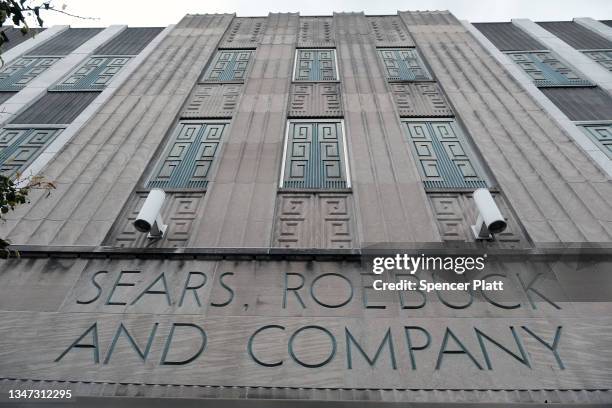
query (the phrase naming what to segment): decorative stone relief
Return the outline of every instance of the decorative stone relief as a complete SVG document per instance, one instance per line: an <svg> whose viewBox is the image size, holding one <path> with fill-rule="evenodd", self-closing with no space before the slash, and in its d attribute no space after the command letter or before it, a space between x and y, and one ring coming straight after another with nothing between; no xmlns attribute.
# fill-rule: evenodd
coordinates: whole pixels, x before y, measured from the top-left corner
<svg viewBox="0 0 612 408"><path fill-rule="evenodd" d="M395 46L415 46L401 19L397 16L369 16L367 19L373 32L375 38L376 46L380 47Z"/></svg>
<svg viewBox="0 0 612 408"><path fill-rule="evenodd" d="M470 227L475 223L477 216L477 211L474 204L471 193L427 193L428 197L431 203L441 236L444 241L466 241L470 242L475 241ZM498 194L493 194L495 200L501 212L506 219L508 226L505 231L495 236L495 240L501 245L507 247L521 247L527 244L525 239L514 217L511 213L503 198Z"/></svg>
<svg viewBox="0 0 612 408"><path fill-rule="evenodd" d="M126 208L116 222L108 244L119 247L186 247L191 232L198 217L198 213L204 196L204 192L167 192L165 201L162 211L162 216L168 227L166 234L161 240L149 240L146 233L141 233L134 228L133 224L148 194L148 191L140 191L133 194Z"/></svg>
<svg viewBox="0 0 612 408"><path fill-rule="evenodd" d="M390 83L391 91L394 97L400 116L405 117L448 117L453 116L453 112L448 104L439 87L434 83L399 83Z"/></svg>
<svg viewBox="0 0 612 408"><path fill-rule="evenodd" d="M298 35L298 47L329 47L334 45L333 22L333 17L300 17L300 25Z"/></svg>
<svg viewBox="0 0 612 408"><path fill-rule="evenodd" d="M342 117L343 115L340 87L339 83L294 83L291 88L288 117Z"/></svg>
<svg viewBox="0 0 612 408"><path fill-rule="evenodd" d="M221 48L241 48L256 47L261 41L266 25L266 17L235 17L221 43Z"/></svg>
<svg viewBox="0 0 612 408"><path fill-rule="evenodd" d="M278 193L277 200L274 246L290 248L318 248L341 249L351 248L355 246L355 232L353 216L353 203L351 194L327 193Z"/></svg>
<svg viewBox="0 0 612 408"><path fill-rule="evenodd" d="M241 84L198 84L181 114L182 118L196 119L217 118L231 118L236 110L241 90Z"/></svg>

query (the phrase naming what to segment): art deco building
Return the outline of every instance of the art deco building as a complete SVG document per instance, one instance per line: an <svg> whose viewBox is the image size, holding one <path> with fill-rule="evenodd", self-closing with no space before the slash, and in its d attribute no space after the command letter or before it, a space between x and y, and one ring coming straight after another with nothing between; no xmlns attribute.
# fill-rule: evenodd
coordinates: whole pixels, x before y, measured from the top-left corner
<svg viewBox="0 0 612 408"><path fill-rule="evenodd" d="M42 175L58 187L50 193L33 190L29 202L3 215L0 233L20 255L0 262L0 401L25 405L17 390L48 390L85 406L157 406L160 402L174 407L427 406L431 403L500 405L533 403L612 405L612 23L590 19L537 23L522 19L499 23L463 23L447 12L401 12L380 17L348 12L319 17L280 12L263 17L240 17L230 14L189 15L168 28L88 28L50 27L27 39L10 32L0 72L0 171L10 177ZM395 264L381 275L373 274L374 258L397 255L449 260L481 259L485 269L464 272L423 268L415 275ZM501 281L505 290L377 291L372 286L376 280L441 282ZM488 239L479 239L474 190L488 188L508 227ZM133 226L151 190L166 193L155 228L167 225L160 239Z"/></svg>

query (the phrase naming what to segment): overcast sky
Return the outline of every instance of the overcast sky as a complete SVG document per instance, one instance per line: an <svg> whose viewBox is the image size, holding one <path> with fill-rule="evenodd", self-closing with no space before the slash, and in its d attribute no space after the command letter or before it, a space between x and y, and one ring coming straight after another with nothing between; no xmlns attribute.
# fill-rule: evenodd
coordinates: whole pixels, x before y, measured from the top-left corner
<svg viewBox="0 0 612 408"><path fill-rule="evenodd" d="M394 13L398 10L437 10L448 9L461 19L466 19L473 22L490 21L508 21L512 18L529 18L536 21L555 20L570 20L574 17L592 17L598 19L612 19L612 0L306 0L301 2L286 0L175 0L167 1L153 0L52 0L54 5L66 4L66 11L85 16L96 17L98 20L80 20L52 13L43 14L45 25L66 24L74 26L107 26L111 24L126 24L132 26L164 26L178 22L182 16L188 13L231 13L236 12L238 16L248 16L267 15L268 11L277 12L299 11L303 15L313 15L330 14L334 11L363 11L367 14L387 14Z"/></svg>

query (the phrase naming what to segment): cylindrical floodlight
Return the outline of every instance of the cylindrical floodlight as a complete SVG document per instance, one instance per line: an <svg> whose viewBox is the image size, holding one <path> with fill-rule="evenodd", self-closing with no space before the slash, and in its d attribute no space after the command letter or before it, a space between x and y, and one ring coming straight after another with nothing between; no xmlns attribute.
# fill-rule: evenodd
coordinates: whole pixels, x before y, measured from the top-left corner
<svg viewBox="0 0 612 408"><path fill-rule="evenodd" d="M476 224L472 226L476 239L484 239L493 238L489 235L503 232L507 228L507 223L500 211L491 194L487 188L479 188L473 194L473 198L479 215Z"/></svg>
<svg viewBox="0 0 612 408"><path fill-rule="evenodd" d="M149 193L136 219L133 224L136 229L141 232L149 232L149 238L162 238L166 228L161 217L161 210L165 200L165 192L160 189L152 189Z"/></svg>

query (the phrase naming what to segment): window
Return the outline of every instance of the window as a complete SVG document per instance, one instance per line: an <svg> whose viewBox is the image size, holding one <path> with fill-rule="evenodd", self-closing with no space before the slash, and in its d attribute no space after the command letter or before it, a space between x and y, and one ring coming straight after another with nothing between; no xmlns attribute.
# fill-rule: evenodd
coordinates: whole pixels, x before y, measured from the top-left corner
<svg viewBox="0 0 612 408"><path fill-rule="evenodd" d="M507 54L519 67L533 79L536 86L541 87L568 86L589 86L593 85L590 81L583 79L571 69L563 63L552 53L548 51L543 51L539 52L511 52Z"/></svg>
<svg viewBox="0 0 612 408"><path fill-rule="evenodd" d="M130 60L130 56L92 56L73 72L60 82L49 89L52 91L94 91L103 90L110 81Z"/></svg>
<svg viewBox="0 0 612 408"><path fill-rule="evenodd" d="M179 122L166 149L161 158L160 162L155 169L147 185L148 188L180 189L203 189L207 187L210 170L220 146L224 132L228 126L228 122L196 121L184 121Z"/></svg>
<svg viewBox="0 0 612 408"><path fill-rule="evenodd" d="M9 177L13 177L19 172L23 172L32 161L38 156L41 151L53 141L62 130L58 128L5 128L0 131L0 174Z"/></svg>
<svg viewBox="0 0 612 408"><path fill-rule="evenodd" d="M346 157L346 151L341 121L288 121L287 136L283 161L284 165L281 177L281 187L296 189L344 189L350 187Z"/></svg>
<svg viewBox="0 0 612 408"><path fill-rule="evenodd" d="M606 123L604 124L594 124L584 125L580 126L584 131L603 152L612 160L612 123Z"/></svg>
<svg viewBox="0 0 612 408"><path fill-rule="evenodd" d="M382 60L384 68L384 72L388 81L408 81L431 80L432 78L415 48L400 48L396 49L377 49Z"/></svg>
<svg viewBox="0 0 612 408"><path fill-rule="evenodd" d="M585 55L601 65L607 70L612 71L612 50L585 50L587 51L582 51Z"/></svg>
<svg viewBox="0 0 612 408"><path fill-rule="evenodd" d="M204 81L211 81L220 82L224 81L229 82L243 82L246 77L248 67L254 53L254 50L218 50L211 64L206 71L203 78Z"/></svg>
<svg viewBox="0 0 612 408"><path fill-rule="evenodd" d="M22 57L0 71L0 91L18 91L22 89L31 81L51 66L58 60L61 58L58 57Z"/></svg>
<svg viewBox="0 0 612 408"><path fill-rule="evenodd" d="M334 81L338 80L336 62L336 55L334 49L298 49L296 52L296 58L294 76L294 81Z"/></svg>
<svg viewBox="0 0 612 408"><path fill-rule="evenodd" d="M475 189L487 186L480 169L471 157L466 144L458 127L454 121L448 120L437 121L433 120L405 120L403 123L415 157L418 161L426 189Z"/></svg>

